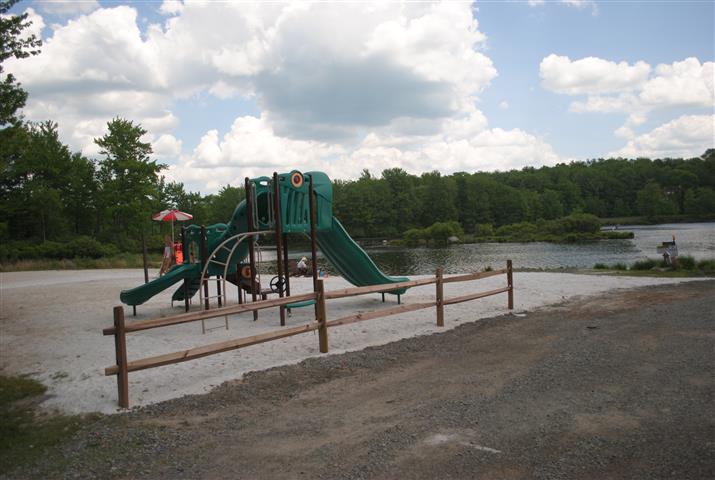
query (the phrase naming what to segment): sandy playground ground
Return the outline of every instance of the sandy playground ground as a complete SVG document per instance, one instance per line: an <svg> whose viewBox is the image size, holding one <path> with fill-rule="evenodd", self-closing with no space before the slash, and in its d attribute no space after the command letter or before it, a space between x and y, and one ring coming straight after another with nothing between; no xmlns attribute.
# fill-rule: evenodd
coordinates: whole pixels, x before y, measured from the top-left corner
<svg viewBox="0 0 715 480"><path fill-rule="evenodd" d="M70 413L96 412L111 413L118 411L115 376L104 376L104 368L114 364L114 337L102 336L102 329L112 325L112 308L119 303L119 292L143 283L143 271L139 269L114 270L17 272L0 274L0 375L28 375L47 385L49 397L43 405ZM308 357L319 355L317 333L313 332L178 364L129 373L130 404L136 407L190 394L204 393L226 381L239 378L247 372L298 362ZM436 327L434 308L329 329L330 354L340 353L452 328L460 324L506 313L506 293L474 301L445 307L445 328ZM200 322L134 333L127 336L128 360L132 360L279 329L278 309L263 310L255 323L250 313L229 317L229 330L223 329L223 318L206 321L209 332L202 334ZM516 313L617 289L682 282L694 279L677 279L527 272L514 274ZM396 297L387 295L385 305L378 294L328 301L327 309L328 320L396 304ZM137 317L131 317L131 306L126 309L127 322L183 313L183 304L170 305L173 289L169 289L138 308ZM505 276L500 275L479 281L445 284L445 294L447 298L506 286ZM403 304L434 301L434 284L409 290L402 298ZM313 320L313 307L295 309L286 326L305 325ZM312 291L311 278L298 278L291 281L292 294ZM342 277L325 278L326 291L351 287ZM229 290L229 303L236 303L235 287ZM198 308L198 294L193 309Z"/></svg>

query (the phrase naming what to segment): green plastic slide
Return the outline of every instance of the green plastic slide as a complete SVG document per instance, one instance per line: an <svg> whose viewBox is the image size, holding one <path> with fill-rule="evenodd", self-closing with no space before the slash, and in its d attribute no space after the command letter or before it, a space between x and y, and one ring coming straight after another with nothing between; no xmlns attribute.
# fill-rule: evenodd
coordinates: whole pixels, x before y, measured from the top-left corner
<svg viewBox="0 0 715 480"><path fill-rule="evenodd" d="M385 275L375 264L365 251L352 239L337 218L333 217L331 229L317 232L317 242L320 249L346 280L356 286L364 286L409 281L407 277L393 277ZM402 294L407 290L403 288L389 293Z"/></svg>
<svg viewBox="0 0 715 480"><path fill-rule="evenodd" d="M140 305L159 293L177 283L186 279L198 278L201 274L201 268L200 264L187 264L175 265L166 274L147 283L129 290L122 291L120 295L120 300L127 305Z"/></svg>

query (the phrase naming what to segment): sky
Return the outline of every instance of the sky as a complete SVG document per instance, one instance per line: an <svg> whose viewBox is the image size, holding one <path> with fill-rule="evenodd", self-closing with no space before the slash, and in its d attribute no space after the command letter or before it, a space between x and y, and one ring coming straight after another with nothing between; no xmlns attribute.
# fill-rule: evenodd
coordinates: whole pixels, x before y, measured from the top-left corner
<svg viewBox="0 0 715 480"><path fill-rule="evenodd" d="M44 39L40 55L4 63L30 94L23 112L27 121L57 121L62 141L91 158L101 158L94 140L107 132L107 122L118 116L144 126L156 160L168 165L165 176L205 195L228 185L241 185L244 178L294 170L322 170L335 179L355 179L367 168L376 177L386 168L400 168L414 174L437 170L443 173L506 170L606 157L694 157L715 146L714 1L624 1L554 0L449 2L252 2L167 0L134 2L85 0L79 1L22 1L10 13L28 13L33 25L29 30Z"/></svg>

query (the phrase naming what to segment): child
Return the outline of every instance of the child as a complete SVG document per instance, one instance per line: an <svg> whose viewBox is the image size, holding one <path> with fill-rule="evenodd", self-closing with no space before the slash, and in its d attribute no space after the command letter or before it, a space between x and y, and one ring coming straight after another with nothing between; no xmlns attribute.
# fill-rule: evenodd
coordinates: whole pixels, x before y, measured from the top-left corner
<svg viewBox="0 0 715 480"><path fill-rule="evenodd" d="M304 255L301 259L297 265L298 274L301 275L305 276L308 274L307 259Z"/></svg>
<svg viewBox="0 0 715 480"><path fill-rule="evenodd" d="M174 255L173 250L173 243L169 235L165 235L165 244L162 263L159 274L159 276L163 276L167 272L171 266Z"/></svg>

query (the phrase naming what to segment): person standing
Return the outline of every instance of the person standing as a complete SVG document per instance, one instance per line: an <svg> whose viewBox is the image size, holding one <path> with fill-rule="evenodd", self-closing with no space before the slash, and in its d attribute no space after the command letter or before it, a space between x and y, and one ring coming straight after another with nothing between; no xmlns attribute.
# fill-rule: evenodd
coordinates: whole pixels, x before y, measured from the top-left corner
<svg viewBox="0 0 715 480"><path fill-rule="evenodd" d="M173 262L174 255L172 238L168 235L165 235L165 245L163 253L163 258L162 263L159 274L160 277L164 275L170 268Z"/></svg>

